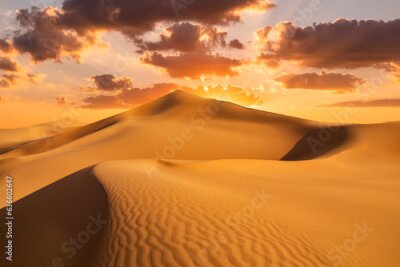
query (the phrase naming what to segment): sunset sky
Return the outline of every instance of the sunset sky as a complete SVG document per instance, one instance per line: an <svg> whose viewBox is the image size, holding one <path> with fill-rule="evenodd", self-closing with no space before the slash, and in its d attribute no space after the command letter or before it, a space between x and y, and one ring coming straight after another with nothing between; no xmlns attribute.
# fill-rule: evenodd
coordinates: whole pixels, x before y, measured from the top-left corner
<svg viewBox="0 0 400 267"><path fill-rule="evenodd" d="M58 0L5 1L0 2L0 129L20 127L57 120L74 113L78 121L91 122L156 99L174 90L182 90L199 95L229 101L253 108L321 121L345 123L367 123L400 120L400 1L396 0L282 0L278 1L246 0Z"/></svg>

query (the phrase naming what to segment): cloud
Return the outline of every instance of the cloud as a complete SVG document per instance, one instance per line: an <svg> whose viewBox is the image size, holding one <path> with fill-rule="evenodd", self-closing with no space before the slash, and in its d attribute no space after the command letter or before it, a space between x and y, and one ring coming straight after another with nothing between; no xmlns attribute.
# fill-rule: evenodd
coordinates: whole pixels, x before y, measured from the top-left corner
<svg viewBox="0 0 400 267"><path fill-rule="evenodd" d="M348 68L373 67L379 64L391 62L400 63L400 19L386 22L382 21L368 20L353 20L339 19L331 23L321 23L308 27L303 28L294 26L291 22L282 22L273 27L268 26L262 29L257 32L257 43L261 53L270 59L296 61L302 66L322 68Z"/></svg>
<svg viewBox="0 0 400 267"><path fill-rule="evenodd" d="M148 31L152 30L157 23L166 22L190 21L208 24L226 24L232 22L236 22L240 20L240 11L247 9L254 9L265 10L273 7L273 4L264 0L221 0L217 1L211 0L170 0L166 1L154 0L119 1L101 0L66 0L63 4L62 9L63 13L60 20L64 25L82 32L95 29L112 30L116 30L133 37Z"/></svg>
<svg viewBox="0 0 400 267"><path fill-rule="evenodd" d="M13 51L14 47L11 41L9 40L4 39L0 39L0 51L5 52L3 53L8 53L12 51Z"/></svg>
<svg viewBox="0 0 400 267"><path fill-rule="evenodd" d="M35 7L28 9L22 9L17 12L16 20L18 21L20 28L12 39L12 45L21 53L29 53L34 61L38 62L53 59L59 62L64 55L78 61L82 50L97 43L97 31L119 31L136 42L140 41L143 34L153 30L155 26L161 23L168 23L190 21L209 25L226 24L240 21L241 11L248 9L267 10L275 5L265 0L221 0L217 2L209 0L168 0L164 1L153 0L118 1L108 0L65 0L60 9L49 7L42 9ZM171 38L170 40L161 40L158 44L145 43L145 47L157 46L163 49L171 48L194 49L190 47L195 40L184 40L188 43L179 45ZM0 49L10 49L5 42L0 42ZM208 31L213 32L214 28L210 26L201 26ZM218 37L224 33L217 33Z"/></svg>
<svg viewBox="0 0 400 267"><path fill-rule="evenodd" d="M390 63L382 63L384 64L379 64L378 67L383 69L387 71L389 73L399 82L400 82L400 64Z"/></svg>
<svg viewBox="0 0 400 267"><path fill-rule="evenodd" d="M11 86L16 84L19 78L19 76L14 74L2 74L4 75L0 76L0 88L7 88L11 87Z"/></svg>
<svg viewBox="0 0 400 267"><path fill-rule="evenodd" d="M266 66L273 69L278 69L280 66L280 60L275 57L271 55L268 55L264 53L261 53L256 59L256 63L265 65Z"/></svg>
<svg viewBox="0 0 400 267"><path fill-rule="evenodd" d="M55 99L57 104L60 105L65 105L66 103L66 98L64 97L56 97L56 99Z"/></svg>
<svg viewBox="0 0 400 267"><path fill-rule="evenodd" d="M30 82L34 84L38 84L39 83L41 79L41 75L32 73L27 73L27 80Z"/></svg>
<svg viewBox="0 0 400 267"><path fill-rule="evenodd" d="M234 39L229 42L229 46L230 48L239 49L244 49L244 47L243 43L241 43L238 39Z"/></svg>
<svg viewBox="0 0 400 267"><path fill-rule="evenodd" d="M78 62L80 58L79 54L85 47L96 44L96 37L92 34L87 33L79 35L77 32L65 29L59 20L61 13L57 9L50 7L43 10L33 7L34 8L18 10L16 18L23 30L16 33L16 34L13 38L13 44L20 53L29 53L34 61L37 62L53 59L60 62L63 55L67 55Z"/></svg>
<svg viewBox="0 0 400 267"><path fill-rule="evenodd" d="M233 68L242 64L239 60L229 58L218 55L214 55L210 52L217 47L225 47L241 49L245 46L237 39L228 42L226 41L227 33L219 30L215 27L208 25L197 25L185 22L186 23L176 23L167 28L165 32L161 34L159 41L152 41L136 40L136 43L140 49L139 52L147 54L142 59L142 63L150 64L164 69L170 76L178 78L184 78L186 77L194 79L198 78L203 75L214 75L218 76L235 75L238 74ZM171 54L167 55L159 53L159 51L170 51L179 52L179 54Z"/></svg>
<svg viewBox="0 0 400 267"><path fill-rule="evenodd" d="M61 97L56 97L55 101L56 101L57 104L62 106L67 104L67 102L66 97L60 96Z"/></svg>
<svg viewBox="0 0 400 267"><path fill-rule="evenodd" d="M13 60L9 58L0 56L0 70L15 72L18 71L18 63Z"/></svg>
<svg viewBox="0 0 400 267"><path fill-rule="evenodd" d="M375 99L377 100L359 101L353 101L341 102L329 105L326 107L400 107L400 99Z"/></svg>
<svg viewBox="0 0 400 267"><path fill-rule="evenodd" d="M171 83L160 83L152 86L152 87L141 89L140 88L124 89L119 92L115 95L100 95L88 97L83 100L84 104L83 107L87 108L98 109L126 108L134 106L132 105L137 105L146 103L156 99L173 91L178 89L178 85Z"/></svg>
<svg viewBox="0 0 400 267"><path fill-rule="evenodd" d="M108 91L115 91L125 89L129 89L133 87L133 83L132 79L126 77L122 77L118 78L111 74L105 74L101 75L97 75L92 77L93 83L94 81L94 86L89 88L93 90Z"/></svg>
<svg viewBox="0 0 400 267"><path fill-rule="evenodd" d="M186 77L194 79L199 78L203 75L227 76L232 76L238 74L233 68L242 65L242 61L217 55L213 55L202 53L185 53L177 55L165 56L157 52L153 52L148 54L142 58L142 62L162 68L172 77L177 78L184 78Z"/></svg>
<svg viewBox="0 0 400 267"><path fill-rule="evenodd" d="M16 74L12 73L8 74L9 73L5 73L0 76L0 88L9 88L17 86L15 85L20 85L22 82L27 83L38 83L38 78L40 77L36 74L28 73L19 72L21 73Z"/></svg>
<svg viewBox="0 0 400 267"><path fill-rule="evenodd" d="M177 23L167 28L165 32L160 35L160 41L153 42L138 40L137 44L141 50L141 52L146 51L163 51L170 50L183 52L187 52L208 51L217 46L226 47L226 41L225 41L227 33L219 31L216 27L200 25L196 25L187 22L183 23Z"/></svg>
<svg viewBox="0 0 400 267"><path fill-rule="evenodd" d="M362 79L350 74L332 73L327 73L323 72L320 74L314 73L292 74L287 75L277 78L276 80L282 83L286 89L302 89L325 90L333 90L341 92L346 91L352 91L356 89L357 85L365 83Z"/></svg>

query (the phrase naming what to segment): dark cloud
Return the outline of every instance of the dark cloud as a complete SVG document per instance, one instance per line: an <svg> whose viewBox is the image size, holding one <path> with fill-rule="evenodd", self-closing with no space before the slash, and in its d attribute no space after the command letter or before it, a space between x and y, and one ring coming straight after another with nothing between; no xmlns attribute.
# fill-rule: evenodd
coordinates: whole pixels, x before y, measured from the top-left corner
<svg viewBox="0 0 400 267"><path fill-rule="evenodd" d="M91 34L79 35L73 31L69 31L63 27L59 20L61 15L59 11L53 8L48 8L44 10L34 7L30 9L22 9L17 12L17 20L22 28L23 30L16 33L13 39L13 43L16 49L21 53L28 53L32 56L33 60L38 62L50 59L61 61L61 55L67 55L79 62L79 52L87 46L95 43L95 37Z"/></svg>
<svg viewBox="0 0 400 267"><path fill-rule="evenodd" d="M4 39L0 39L0 51L5 52L3 53L8 53L12 51L14 48L12 42L9 40Z"/></svg>
<svg viewBox="0 0 400 267"><path fill-rule="evenodd" d="M89 87L92 89L104 91L113 91L125 89L129 89L133 87L133 83L131 78L122 77L118 78L111 74L104 74L102 75L93 76L92 79L94 83L94 87Z"/></svg>
<svg viewBox="0 0 400 267"><path fill-rule="evenodd" d="M134 36L153 29L156 24L162 22L168 22L191 21L208 24L225 24L231 22L236 22L240 20L240 11L247 8L255 8L265 10L275 6L264 0L188 0L141 0L129 1L107 0L66 0L62 7L63 15L59 18L63 24L82 32L95 29L116 30L126 33L127 35Z"/></svg>
<svg viewBox="0 0 400 267"><path fill-rule="evenodd" d="M101 95L97 95L99 96L93 96L83 99L84 104L82 107L86 108L95 109L105 109L124 108L128 108L129 106L128 104L117 96Z"/></svg>
<svg viewBox="0 0 400 267"><path fill-rule="evenodd" d="M0 88L6 88L10 87L15 84L16 84L20 77L18 75L12 74L2 74L4 75L0 76Z"/></svg>
<svg viewBox="0 0 400 267"><path fill-rule="evenodd" d="M314 73L292 74L287 75L277 78L276 80L283 83L284 87L288 89L305 89L324 90L347 91L352 91L360 84L365 82L361 79L351 74L331 73L327 73L323 72L320 74Z"/></svg>
<svg viewBox="0 0 400 267"><path fill-rule="evenodd" d="M128 108L137 105L146 103L156 99L173 91L178 89L178 85L171 83L159 83L161 84L156 84L151 87L142 89L139 88L125 89L122 90L115 95L100 95L88 97L84 99L84 103L83 107L87 108L98 109L124 108Z"/></svg>
<svg viewBox="0 0 400 267"><path fill-rule="evenodd" d="M160 40L155 42L143 41L138 41L137 43L141 51L160 51L171 50L185 52L208 51L217 46L226 47L226 42L225 40L227 33L219 31L216 27L200 25L196 25L186 22L184 23L177 23L167 28L165 32L160 35Z"/></svg>
<svg viewBox="0 0 400 267"><path fill-rule="evenodd" d="M59 96L61 97L56 97L56 99L55 99L57 104L60 105L65 105L67 103L66 98L67 97Z"/></svg>
<svg viewBox="0 0 400 267"><path fill-rule="evenodd" d="M0 88L7 88L12 87L16 85L21 82L24 82L37 83L38 77L38 75L29 73L28 74L24 73L20 73L16 74L12 73L8 74L9 73L4 73L4 74L0 76Z"/></svg>
<svg viewBox="0 0 400 267"><path fill-rule="evenodd" d="M289 22L280 23L273 27L268 26L258 32L258 43L263 54L271 59L298 61L302 66L324 68L346 68L373 67L383 63L391 62L400 63L400 19L386 22L382 21L368 20L359 21L355 20L337 19L336 22L315 24L312 26L303 28L297 27Z"/></svg>
<svg viewBox="0 0 400 267"><path fill-rule="evenodd" d="M400 99L377 99L377 100L357 101L355 101L341 102L330 105L327 106L330 107L400 107Z"/></svg>
<svg viewBox="0 0 400 267"><path fill-rule="evenodd" d="M186 53L178 55L168 56L164 56L159 53L155 52L149 54L142 58L142 62L156 66L164 69L171 77L180 78L188 77L193 79L200 78L201 75L231 76L239 74L232 68L241 66L242 62L240 60L224 57L217 55L211 55L203 53Z"/></svg>
<svg viewBox="0 0 400 267"><path fill-rule="evenodd" d="M15 72L18 71L18 63L13 60L9 58L0 56L0 70L9 71Z"/></svg>
<svg viewBox="0 0 400 267"><path fill-rule="evenodd" d="M35 8L18 10L16 18L21 28L13 37L12 44L20 53L29 53L36 62L52 59L60 62L63 56L68 56L79 62L80 53L83 49L96 43L96 32L101 30L110 31L118 31L124 34L136 42L140 42L143 34L154 29L157 23L191 21L208 25L223 24L240 21L240 11L251 8L265 10L275 6L264 0L221 0L217 1L205 0L139 0L131 1L109 0L64 0L61 10L51 7L43 9ZM193 46L197 46L194 39L183 40L182 44L177 43L177 40L168 38L157 43L146 43L141 45L151 50L153 46L160 49L182 49L186 51L193 51ZM9 49L8 44L4 42L0 42L1 49ZM218 32L215 42L219 42L223 34ZM212 32L215 28L202 26ZM181 40L181 36L177 31L175 37ZM197 33L193 32L191 38ZM183 30L182 26L179 30Z"/></svg>
<svg viewBox="0 0 400 267"><path fill-rule="evenodd" d="M186 23L177 23L167 28L165 32L160 35L160 40L151 42L142 40L136 41L142 52L149 52L142 58L142 62L163 68L170 76L180 78L188 77L193 79L198 78L202 75L214 75L218 76L233 75L237 74L232 68L241 65L241 61L217 55L211 53L214 48L219 47L226 47L242 49L243 45L239 40L235 39L228 43L226 42L227 32L219 31L216 27L207 25L197 25L185 22ZM170 51L181 52L177 55L163 55L158 51Z"/></svg>
<svg viewBox="0 0 400 267"><path fill-rule="evenodd" d="M385 70L391 74L399 83L400 81L400 64L392 63L382 63L384 64L380 64L376 66Z"/></svg>
<svg viewBox="0 0 400 267"><path fill-rule="evenodd" d="M27 76L28 81L32 83L36 84L38 83L40 78L38 74L30 73L28 73Z"/></svg>
<svg viewBox="0 0 400 267"><path fill-rule="evenodd" d="M239 49L244 49L244 47L243 43L241 43L238 39L234 39L229 42L229 46L230 48Z"/></svg>

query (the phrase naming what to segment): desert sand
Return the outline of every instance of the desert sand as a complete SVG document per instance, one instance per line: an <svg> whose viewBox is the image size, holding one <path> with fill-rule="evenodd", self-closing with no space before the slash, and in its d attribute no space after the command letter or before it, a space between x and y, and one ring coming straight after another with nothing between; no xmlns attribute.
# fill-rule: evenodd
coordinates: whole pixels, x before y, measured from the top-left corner
<svg viewBox="0 0 400 267"><path fill-rule="evenodd" d="M50 136L30 136L14 130L1 130L0 173L0 191L5 192L5 175L13 177L14 193L14 262L5 262L0 266L70 266L79 267L102 266L106 267L145 266L347 266L400 267L400 167L400 122L369 125L329 125L246 108L231 103L197 97L178 91L130 111L85 126L66 129ZM6 242L3 234L0 238L2 248ZM5 208L0 211L1 218L5 217Z"/></svg>
<svg viewBox="0 0 400 267"><path fill-rule="evenodd" d="M11 151L24 144L26 144L32 141L41 139L46 138L59 133L69 128L76 127L84 123L66 118L60 121L55 121L38 125L34 125L29 127L14 129L0 129L0 153L3 154L9 151Z"/></svg>

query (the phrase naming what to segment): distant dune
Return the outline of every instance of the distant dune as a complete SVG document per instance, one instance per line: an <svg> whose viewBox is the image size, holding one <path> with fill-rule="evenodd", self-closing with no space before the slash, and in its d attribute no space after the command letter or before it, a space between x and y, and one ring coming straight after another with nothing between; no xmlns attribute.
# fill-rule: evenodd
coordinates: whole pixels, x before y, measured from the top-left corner
<svg viewBox="0 0 400 267"><path fill-rule="evenodd" d="M68 129L49 135L31 136L21 133L19 138L1 143L0 157L1 191L5 190L5 174L14 177L15 226L15 266L50 266L54 260L59 260L66 266L80 267L101 266L369 266L399 266L400 228L400 122L369 125L328 125L246 108L231 103L201 98L178 91L157 100L127 112L84 126ZM0 136L18 136L17 132L0 132ZM79 247L74 249L69 238L77 238ZM1 209L0 216L4 217L5 209ZM0 236L1 246L6 241Z"/></svg>
<svg viewBox="0 0 400 267"><path fill-rule="evenodd" d="M16 129L0 129L0 154L3 154L7 152L15 149L34 140L42 139L59 133L67 128L74 127L83 124L69 119L64 121L59 122L55 121L53 122L36 125L29 127L22 128Z"/></svg>

